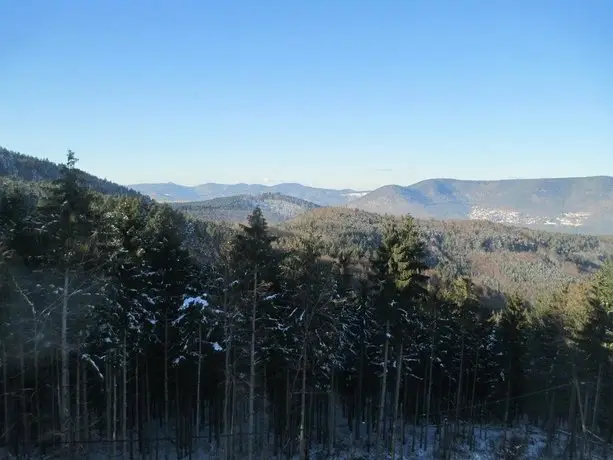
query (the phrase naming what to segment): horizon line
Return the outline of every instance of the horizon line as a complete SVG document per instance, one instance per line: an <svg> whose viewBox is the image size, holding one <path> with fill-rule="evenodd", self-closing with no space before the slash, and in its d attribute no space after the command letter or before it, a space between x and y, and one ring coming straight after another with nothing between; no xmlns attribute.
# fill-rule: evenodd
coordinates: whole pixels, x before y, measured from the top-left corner
<svg viewBox="0 0 613 460"><path fill-rule="evenodd" d="M207 185L230 186L258 186L271 188L282 185L295 185L317 189L321 189L339 191L364 192L370 192L380 188L393 186L402 187L409 187L430 181L478 182L498 182L521 181L556 180L598 179L603 178L613 179L613 175L591 175L587 176L561 176L539 177L514 177L498 179L461 179L450 177L436 177L420 180L407 185L403 185L396 183L387 183L371 189L363 189L348 187L332 187L316 186L294 181L286 182L277 182L268 184L253 182L254 183L244 182L225 183L219 182L205 182L192 185L181 184L173 181L159 182L139 182L127 184L117 184L127 187L150 185L174 185L187 188L194 188Z"/></svg>

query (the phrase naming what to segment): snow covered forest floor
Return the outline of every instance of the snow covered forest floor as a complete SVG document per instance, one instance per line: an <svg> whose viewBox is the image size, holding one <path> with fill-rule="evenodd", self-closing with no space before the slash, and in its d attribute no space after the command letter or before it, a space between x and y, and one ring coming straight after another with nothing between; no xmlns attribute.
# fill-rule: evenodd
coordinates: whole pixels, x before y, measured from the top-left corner
<svg viewBox="0 0 613 460"><path fill-rule="evenodd" d="M453 436L451 424L448 428L433 425L427 430L422 426L404 426L404 434L398 434L405 440L397 442L394 449L378 448L373 439L369 447L366 439L355 441L348 430L337 427L337 437L334 447L314 444L309 447L307 456L311 460L392 460L489 460L584 459L604 460L613 457L610 446L588 436L571 439L569 432L562 428L556 430L550 440L544 430L526 424L505 429L501 426L487 425L461 424L457 436ZM171 437L163 437L163 432L158 428L153 430L147 447L140 452L136 441L125 442L127 455L123 454L124 444L122 440L110 441L95 439L75 445L66 450L59 446L51 447L44 453L37 451L24 451L20 454L11 454L0 448L0 460L26 459L31 460L47 460L68 458L94 460L129 459L182 460L224 460L232 458L238 460L247 458L246 442L239 441L247 435L236 434L237 442L233 443L234 455L229 457L224 454L222 447L211 441L208 435L195 436L191 441L192 448L178 449L176 440ZM274 455L269 446L259 445L253 459L264 460L300 459L299 453Z"/></svg>

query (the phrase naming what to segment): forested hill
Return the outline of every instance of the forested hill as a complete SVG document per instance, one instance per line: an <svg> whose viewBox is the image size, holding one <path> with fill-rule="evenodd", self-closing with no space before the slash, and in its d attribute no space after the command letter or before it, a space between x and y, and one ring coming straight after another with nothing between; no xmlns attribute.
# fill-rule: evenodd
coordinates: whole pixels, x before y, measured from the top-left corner
<svg viewBox="0 0 613 460"><path fill-rule="evenodd" d="M257 207L243 226L227 229L189 219L169 206L136 196L102 195L82 186L70 156L57 181L40 188L35 196L17 180L0 192L0 458L114 458L309 459L314 451L323 458L393 458L402 451L405 458L605 458L613 428L613 263L596 261L607 252L608 240L524 231L489 224L464 228L461 223L417 222L411 218L385 220L379 215L347 210L316 209L272 230ZM574 256L594 277L558 289L536 302L527 291L504 292L497 309L490 308L478 283L486 265L478 265L476 255L492 255L491 277L500 269L516 274L519 288L547 282L533 267L562 266ZM430 269L434 261L446 269L437 273Z"/></svg>
<svg viewBox="0 0 613 460"><path fill-rule="evenodd" d="M613 256L613 236L602 237L550 232L516 227L484 221L463 221L416 220L429 250L429 263L441 273L451 276L469 276L476 282L497 291L516 291L533 300L545 292L558 289L570 282L586 278L597 270L607 258ZM315 232L331 255L346 251L368 258L373 255L381 241L386 221L399 219L365 211L337 208L315 209L283 224L279 227L291 233Z"/></svg>
<svg viewBox="0 0 613 460"><path fill-rule="evenodd" d="M259 195L242 195L216 198L210 200L180 203L175 202L169 204L174 208L195 218L208 221L237 222L245 222L256 207L260 208L269 223L279 223L295 217L310 210L320 207L316 204L297 198L277 193L266 193Z"/></svg>
<svg viewBox="0 0 613 460"><path fill-rule="evenodd" d="M483 220L523 227L568 233L607 234L613 233L613 177L605 176L589 177L544 178L538 179L492 180L428 179L409 186L387 185L371 191L339 190L321 189L294 184L282 184L275 186L236 184L204 184L193 188L170 183L164 184L138 184L131 186L159 201L198 201L233 195L257 195L265 191L276 192L306 200L322 206L341 206L382 214L401 215L410 214L416 218Z"/></svg>
<svg viewBox="0 0 613 460"><path fill-rule="evenodd" d="M379 188L349 203L349 207L367 211L397 215L409 214L421 218L485 220L538 229L574 233L608 234L613 232L613 177L607 176L576 177L482 181L476 180L430 179L406 187L390 185Z"/></svg>
<svg viewBox="0 0 613 460"><path fill-rule="evenodd" d="M201 201L234 196L256 196L264 194L280 194L311 202L321 206L334 206L346 204L352 200L367 193L348 189L328 189L311 187L296 183L285 183L274 185L250 184L229 184L207 183L191 187L172 183L152 183L150 184L132 184L130 187L160 202L176 202Z"/></svg>
<svg viewBox="0 0 613 460"><path fill-rule="evenodd" d="M7 178L24 181L33 182L45 182L57 180L61 175L61 166L46 159L42 159L12 151L0 146L0 178ZM136 196L141 194L131 189L117 184L104 179L99 178L81 170L76 170L85 185L96 191L106 194L120 194Z"/></svg>
<svg viewBox="0 0 613 460"><path fill-rule="evenodd" d="M582 279L594 272L608 256L613 255L613 238L553 233L503 225L480 220L470 221L417 220L429 247L429 264L439 272L451 276L468 275L477 283L496 291L520 290L533 300L544 291L555 290L567 283ZM363 259L372 255L380 241L386 217L379 214L343 208L323 208L302 199L276 193L224 197L205 201L170 204L174 208L197 221L191 224L186 242L193 253L207 259L218 253L221 242L231 231L231 227L214 221L244 221L257 205L271 224L280 224L279 230L299 233L308 228L314 229L330 254L348 251ZM61 167L54 163L0 148L0 181L5 189L12 180L18 181L12 184L34 195L40 195L39 181L55 180L61 176ZM145 197L129 189L76 169L76 173L88 187L108 195L121 194Z"/></svg>

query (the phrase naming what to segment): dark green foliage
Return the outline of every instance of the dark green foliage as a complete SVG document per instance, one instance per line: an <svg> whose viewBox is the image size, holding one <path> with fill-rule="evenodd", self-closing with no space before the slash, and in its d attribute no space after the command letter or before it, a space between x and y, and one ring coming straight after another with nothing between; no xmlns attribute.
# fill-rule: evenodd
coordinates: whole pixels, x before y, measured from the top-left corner
<svg viewBox="0 0 613 460"><path fill-rule="evenodd" d="M57 263L61 267L72 267L83 262L93 249L92 244L95 238L95 225L93 221L91 192L84 187L75 168L77 160L73 152L69 150L67 156L67 163L61 167L62 176L49 185L40 204L40 213L48 218L43 224L42 232L46 238L45 258L52 264Z"/></svg>
<svg viewBox="0 0 613 460"><path fill-rule="evenodd" d="M457 437L477 422L516 424L524 417L553 433L561 417L571 422L570 431L579 433L580 412L570 410L577 401L589 401L584 418L600 439L613 435L611 376L613 345L613 263L602 263L612 244L609 239L550 234L477 222L441 222L386 218L357 211L321 209L279 228L269 227L263 212L256 207L245 225L233 227L192 219L172 208L137 196L104 196L90 189L77 169L71 152L56 181L41 187L6 179L0 195L0 354L2 409L0 445L17 442L38 448L59 429L57 396L63 363L70 370L70 424L73 436L119 436L112 420L121 419L138 452L145 451L150 433L176 437L176 445L190 452L193 426L208 426L210 440L221 446L225 434L238 432L249 393L255 403L258 440L271 439L269 448L281 456L294 454L301 411L312 443L335 445L333 424L347 425L357 446L383 418L380 441L389 447L389 426L434 424L447 430L453 419ZM59 307L66 300L68 319L61 341ZM593 278L579 272L579 267L596 274ZM388 344L387 362L383 362L383 345ZM586 286L566 283L579 278ZM546 284L554 294L543 296ZM496 309L489 303L495 294ZM69 292L62 291L67 278Z"/></svg>
<svg viewBox="0 0 613 460"><path fill-rule="evenodd" d="M586 354L587 359L587 363L591 363L593 369L602 363L608 363L613 351L613 262L607 261L597 276L589 300L590 307L587 319L583 328L578 334L577 341Z"/></svg>
<svg viewBox="0 0 613 460"><path fill-rule="evenodd" d="M604 259L613 254L613 238L553 233L507 226L483 221L449 221L415 220L428 252L427 263L442 277L468 276L478 285L490 291L520 292L533 302L544 293L557 291L570 282L586 277L598 269ZM322 241L325 253L334 254L346 249L365 259L372 258L381 241L386 219L382 216L361 211L327 208L316 210L285 223L280 227L291 232L300 232L310 225L314 225L316 234ZM483 292L489 296L495 296L493 292Z"/></svg>
<svg viewBox="0 0 613 460"><path fill-rule="evenodd" d="M507 422L511 421L519 414L523 413L523 401L516 400L526 392L526 383L527 377L523 365L527 352L526 343L527 333L529 329L529 305L520 297L516 294L509 296L506 306L496 317L496 331L498 335L499 357L498 363L501 368L501 391L500 396L507 399L504 410L503 420Z"/></svg>
<svg viewBox="0 0 613 460"><path fill-rule="evenodd" d="M5 180L5 178L35 183L56 181L62 177L62 165L58 165L48 160L44 160L8 150L0 146L0 179ZM109 194L118 194L144 197L137 192L128 188L94 176L79 170L75 170L75 173L85 186L100 193ZM34 185L28 185L34 189L38 188Z"/></svg>
<svg viewBox="0 0 613 460"><path fill-rule="evenodd" d="M246 278L248 273L252 273L257 266L261 279L270 280L273 273L275 257L272 246L276 238L271 236L268 230L268 224L259 208L256 208L249 216L247 225L240 224L241 231L235 234L231 245L232 249L231 263L233 268L241 278Z"/></svg>

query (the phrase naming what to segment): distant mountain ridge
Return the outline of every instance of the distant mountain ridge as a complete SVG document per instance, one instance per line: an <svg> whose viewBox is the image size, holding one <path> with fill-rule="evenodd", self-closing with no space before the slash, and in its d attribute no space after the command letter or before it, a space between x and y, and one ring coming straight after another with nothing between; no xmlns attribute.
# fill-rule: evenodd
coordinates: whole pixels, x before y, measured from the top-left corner
<svg viewBox="0 0 613 460"><path fill-rule="evenodd" d="M476 181L442 178L425 180L409 186L387 185L369 192L346 189L341 190L321 189L294 184L281 184L274 186L239 184L234 185L206 184L194 187L187 187L174 184L142 184L130 186L141 192L161 201L194 201L239 195L257 195L267 192L274 192L308 201L321 206L343 206L375 213L397 215L409 213L418 218L484 220L500 223L533 228L576 233L613 234L613 177L607 176L589 177L497 180L491 181Z"/></svg>
<svg viewBox="0 0 613 460"><path fill-rule="evenodd" d="M78 171L85 184L95 190L107 194L143 194L159 201L176 202L197 202L238 196L234 200L213 202L203 205L189 204L192 210L199 207L206 211L198 211L202 216L207 215L213 220L243 220L245 211L258 205L267 211L272 222L281 222L317 207L345 207L383 214L399 215L409 213L418 218L474 220L486 220L497 223L571 233L613 234L613 177L607 176L543 179L522 179L487 181L474 181L442 178L425 180L409 186L388 185L369 192L349 189L324 189L289 183L271 186L256 184L203 184L192 188L171 183L124 186L94 176L83 171ZM10 178L34 182L56 180L60 175L61 167L53 162L22 154L0 147L0 178ZM303 202L292 202L294 198Z"/></svg>
<svg viewBox="0 0 613 460"><path fill-rule="evenodd" d="M267 193L274 193L297 198L322 206L336 206L345 204L368 193L367 191L358 191L350 189L328 189L305 186L297 183L284 183L276 185L247 184L243 183L237 184L230 184L207 183L191 187L168 182L168 183L133 184L129 187L158 201L173 202L199 201L232 196L244 196L248 195L255 196Z"/></svg>
<svg viewBox="0 0 613 460"><path fill-rule="evenodd" d="M206 220L234 222L244 222L256 207L260 208L268 222L272 224L283 222L294 218L304 213L320 207L319 205L298 198L276 193L266 193L258 195L241 195L216 198L209 200L190 202L174 202L169 204L174 208L186 214L199 219Z"/></svg>
<svg viewBox="0 0 613 460"><path fill-rule="evenodd" d="M604 176L592 177L541 179L522 179L491 181L473 181L450 179L430 179L407 187L395 186L382 187L350 203L349 207L366 211L398 215L409 213L419 218L487 220L494 222L560 231L608 234L613 232L613 177Z"/></svg>

